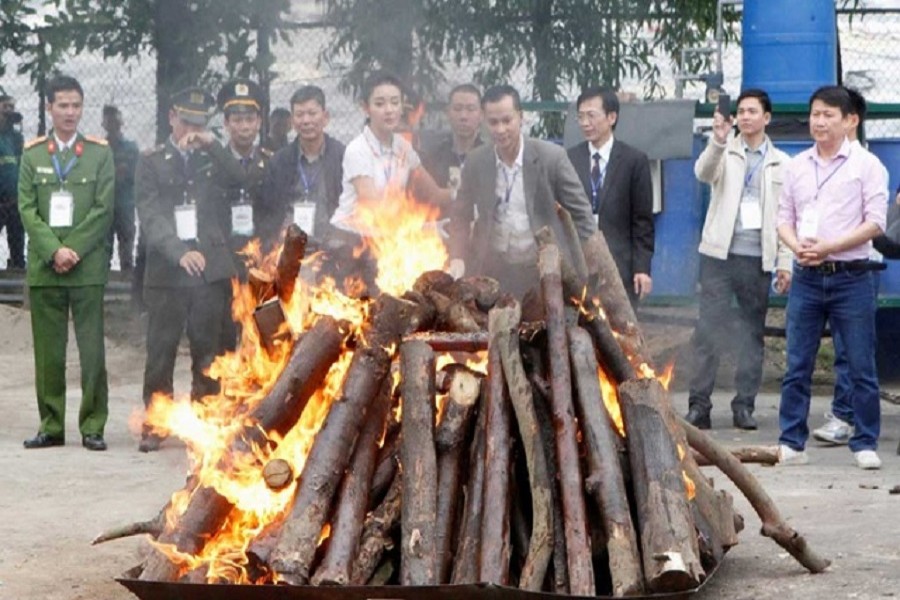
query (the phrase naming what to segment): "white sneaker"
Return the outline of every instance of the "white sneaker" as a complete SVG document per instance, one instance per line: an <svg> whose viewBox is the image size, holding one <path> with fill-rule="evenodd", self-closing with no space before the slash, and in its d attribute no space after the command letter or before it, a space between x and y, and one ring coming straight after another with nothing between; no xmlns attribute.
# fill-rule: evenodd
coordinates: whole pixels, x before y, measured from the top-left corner
<svg viewBox="0 0 900 600"><path fill-rule="evenodd" d="M812 432L813 437L818 440L835 445L847 445L854 432L854 427L848 423L836 417L830 413L825 414L826 423L821 427Z"/></svg>
<svg viewBox="0 0 900 600"><path fill-rule="evenodd" d="M863 450L854 452L855 459L859 468L866 470L876 470L880 469L882 465L882 461L874 450Z"/></svg>
<svg viewBox="0 0 900 600"><path fill-rule="evenodd" d="M778 465L785 466L805 465L809 463L809 458L805 450L797 451L785 445L779 445L778 450Z"/></svg>

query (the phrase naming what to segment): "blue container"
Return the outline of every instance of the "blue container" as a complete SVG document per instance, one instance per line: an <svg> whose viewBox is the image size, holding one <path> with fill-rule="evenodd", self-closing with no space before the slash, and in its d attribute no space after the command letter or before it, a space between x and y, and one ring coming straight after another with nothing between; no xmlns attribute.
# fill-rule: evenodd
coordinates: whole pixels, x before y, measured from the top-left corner
<svg viewBox="0 0 900 600"><path fill-rule="evenodd" d="M888 170L890 177L888 191L888 203L893 202L897 188L900 183L900 139L880 139L868 141L868 149L878 157ZM900 296L900 260L886 260L888 268L880 273L880 282L879 293L883 296Z"/></svg>
<svg viewBox="0 0 900 600"><path fill-rule="evenodd" d="M806 103L814 90L823 85L835 84L837 80L837 32L834 0L745 0L743 4L742 36L743 60L742 89L759 88L766 90L774 103Z"/></svg>
<svg viewBox="0 0 900 600"><path fill-rule="evenodd" d="M704 136L694 135L692 159L671 159L663 161L663 210L655 218L655 249L651 266L653 281L653 297L677 297L672 300L689 299L695 296L699 270L699 244L705 212L705 204L703 200L703 188L694 175L693 165L706 143Z"/></svg>

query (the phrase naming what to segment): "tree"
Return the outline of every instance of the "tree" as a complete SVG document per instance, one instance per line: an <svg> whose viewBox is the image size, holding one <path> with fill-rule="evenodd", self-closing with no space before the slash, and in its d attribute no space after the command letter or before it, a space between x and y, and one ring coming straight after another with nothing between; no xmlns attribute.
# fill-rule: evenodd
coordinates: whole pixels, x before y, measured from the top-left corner
<svg viewBox="0 0 900 600"><path fill-rule="evenodd" d="M282 33L280 28L282 15L290 10L290 0L53 0L60 10L58 15L47 18L47 29L63 34L56 36L75 53L87 50L102 51L104 57L125 60L143 57L149 52L156 56L157 138L162 140L168 132L168 99L173 93L190 85L214 86L226 76L256 76L265 82L269 80L269 69L275 60L268 48L269 41ZM224 66L217 62L224 57Z"/></svg>

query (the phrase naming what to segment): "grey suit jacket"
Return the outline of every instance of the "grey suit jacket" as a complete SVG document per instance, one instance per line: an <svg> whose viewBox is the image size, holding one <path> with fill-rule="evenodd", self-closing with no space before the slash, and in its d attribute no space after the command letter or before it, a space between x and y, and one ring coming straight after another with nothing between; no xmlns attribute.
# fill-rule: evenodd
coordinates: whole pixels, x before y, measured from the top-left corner
<svg viewBox="0 0 900 600"><path fill-rule="evenodd" d="M558 239L562 240L561 226L556 211L557 203L570 212L582 241L596 232L596 223L593 218L590 204L579 179L564 149L552 143L524 137L522 177L527 209L532 233L547 225L553 227ZM490 243L497 203L496 190L497 166L494 144L486 144L471 151L463 164L460 189L455 203L450 231L449 249L451 257L465 260L467 274L480 274L491 249Z"/></svg>

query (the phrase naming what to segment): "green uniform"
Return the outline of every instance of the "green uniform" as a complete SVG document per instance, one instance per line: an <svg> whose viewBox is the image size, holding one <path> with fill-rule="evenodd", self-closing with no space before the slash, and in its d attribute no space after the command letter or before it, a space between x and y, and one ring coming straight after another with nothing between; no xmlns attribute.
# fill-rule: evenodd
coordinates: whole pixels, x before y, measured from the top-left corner
<svg viewBox="0 0 900 600"><path fill-rule="evenodd" d="M210 192L214 166L231 160L230 152L217 143L207 152L195 151L186 157L169 141L139 158L136 177L136 201L146 253L143 297L148 311L147 356L144 379L143 399L147 406L155 393L173 394L173 373L179 340L186 327L191 351L192 395L195 399L218 391L217 383L203 374L220 351L223 321L230 310L230 279L237 274L229 247L228 232L222 228L220 199ZM192 205L196 208L196 239L186 241L178 237L175 208ZM204 255L206 266L201 277L192 277L178 263L192 249Z"/></svg>
<svg viewBox="0 0 900 600"><path fill-rule="evenodd" d="M35 363L37 401L41 420L40 432L58 438L64 437L65 394L65 362L69 312L71 311L80 358L82 395L79 425L82 436L103 434L107 417L108 393L103 332L103 290L107 281L109 253L108 232L113 219L115 170L112 154L104 140L79 135L71 141L69 149L57 152L54 137L37 138L27 145L22 157L18 186L19 211L28 237L28 255L27 282L30 294ZM71 226L51 226L50 210L52 193L65 189L72 197ZM60 274L52 268L54 253L65 246L78 254L80 260L68 273ZM60 168L53 167L52 149ZM64 173L71 162L71 171ZM59 173L66 174L61 182Z"/></svg>

